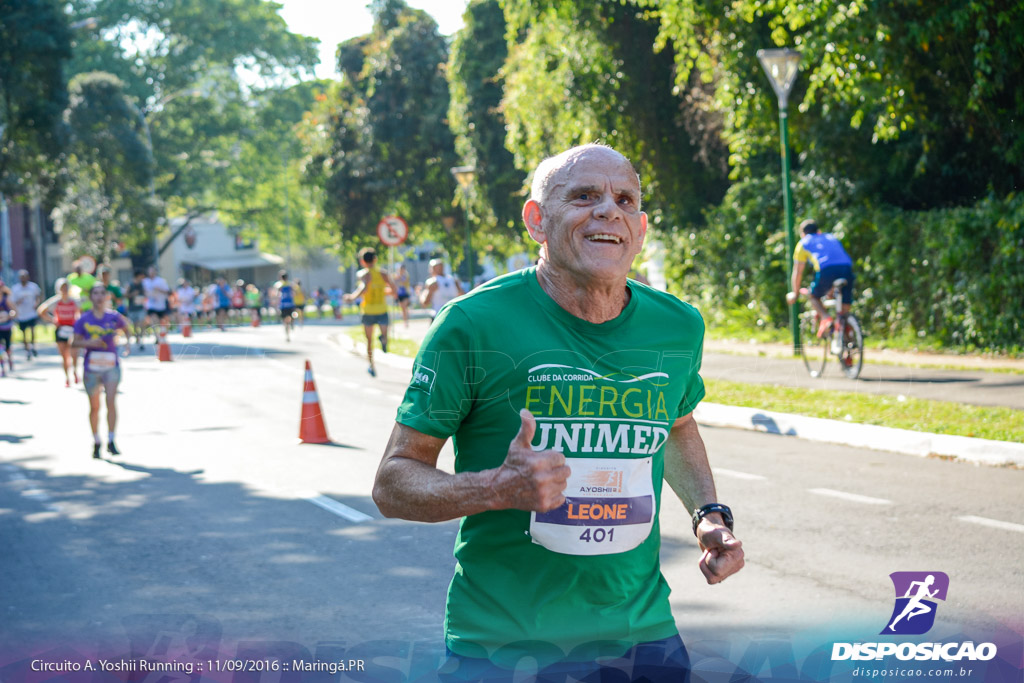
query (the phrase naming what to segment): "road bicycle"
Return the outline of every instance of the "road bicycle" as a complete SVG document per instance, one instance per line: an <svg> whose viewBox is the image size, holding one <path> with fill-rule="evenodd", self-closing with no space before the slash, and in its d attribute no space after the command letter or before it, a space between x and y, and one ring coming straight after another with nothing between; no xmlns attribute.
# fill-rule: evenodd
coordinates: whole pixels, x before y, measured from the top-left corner
<svg viewBox="0 0 1024 683"><path fill-rule="evenodd" d="M834 309L828 325L822 331L817 312L811 307L802 314L800 322L801 343L800 348L804 363L810 375L815 378L823 376L830 354L838 357L840 368L846 377L856 379L862 370L863 360L863 334L859 321L853 313L842 314L842 289L848 281L844 279L837 279L834 283L830 298L823 298L822 303L825 307ZM802 287L799 292L806 296L810 291Z"/></svg>

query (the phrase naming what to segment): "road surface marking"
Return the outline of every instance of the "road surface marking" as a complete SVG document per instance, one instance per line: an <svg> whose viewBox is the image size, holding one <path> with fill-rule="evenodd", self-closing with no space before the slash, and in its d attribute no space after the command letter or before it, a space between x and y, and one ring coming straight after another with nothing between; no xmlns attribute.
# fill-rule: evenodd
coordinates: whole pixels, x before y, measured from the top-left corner
<svg viewBox="0 0 1024 683"><path fill-rule="evenodd" d="M833 497L853 502L857 502L865 504L880 505L886 505L891 504L891 501L883 499L876 498L824 488L818 488L816 489L809 489L810 492L819 495Z"/></svg>
<svg viewBox="0 0 1024 683"><path fill-rule="evenodd" d="M767 479L766 477L759 475L753 474L717 467L712 470L715 477L720 475L729 478L753 481L762 481Z"/></svg>
<svg viewBox="0 0 1024 683"><path fill-rule="evenodd" d="M329 497L322 495L315 494L303 498L307 501L352 522L359 523L369 521L374 518L339 502Z"/></svg>
<svg viewBox="0 0 1024 683"><path fill-rule="evenodd" d="M1001 521L982 517L972 516L961 516L956 518L961 521L980 525L1008 531L1014 531L1020 533L1024 533L1024 525Z"/></svg>

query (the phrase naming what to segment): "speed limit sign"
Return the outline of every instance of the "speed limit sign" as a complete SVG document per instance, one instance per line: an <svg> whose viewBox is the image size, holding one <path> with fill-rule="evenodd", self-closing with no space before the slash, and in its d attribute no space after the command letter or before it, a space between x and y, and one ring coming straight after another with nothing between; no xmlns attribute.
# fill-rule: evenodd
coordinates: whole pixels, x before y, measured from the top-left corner
<svg viewBox="0 0 1024 683"><path fill-rule="evenodd" d="M408 236L408 225L400 216L386 216L378 223L377 230L379 238L384 245L391 247L400 245L405 242Z"/></svg>

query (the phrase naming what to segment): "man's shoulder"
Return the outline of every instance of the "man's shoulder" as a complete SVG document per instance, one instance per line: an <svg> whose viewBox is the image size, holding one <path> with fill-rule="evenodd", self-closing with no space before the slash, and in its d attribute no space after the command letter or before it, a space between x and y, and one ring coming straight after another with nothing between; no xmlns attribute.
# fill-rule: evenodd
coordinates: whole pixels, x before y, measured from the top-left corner
<svg viewBox="0 0 1024 683"><path fill-rule="evenodd" d="M456 300L460 307L471 309L490 309L493 314L493 307L502 300L521 297L528 294L528 282L525 271L516 271L495 278L473 289Z"/></svg>
<svg viewBox="0 0 1024 683"><path fill-rule="evenodd" d="M682 317L687 321L703 325L703 319L698 309L693 305L671 293L637 282L632 282L631 287L633 292L639 296L643 302L658 309L665 314Z"/></svg>

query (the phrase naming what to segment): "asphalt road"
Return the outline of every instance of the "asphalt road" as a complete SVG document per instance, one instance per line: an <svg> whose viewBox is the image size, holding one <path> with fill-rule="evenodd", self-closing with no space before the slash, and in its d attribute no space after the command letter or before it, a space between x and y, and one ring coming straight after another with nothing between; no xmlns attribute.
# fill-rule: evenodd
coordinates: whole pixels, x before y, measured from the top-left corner
<svg viewBox="0 0 1024 683"><path fill-rule="evenodd" d="M263 652L364 659L381 671L426 671L441 657L441 623L456 522L429 525L382 519L368 495L409 372L381 364L378 378L367 376L364 361L336 342L342 327L309 325L287 345L279 326L205 333L187 341L174 337L175 362L158 364L151 354L126 359L118 434L121 458L91 461L86 400L80 388L64 389L56 357L46 354L0 385L0 680L22 680L12 673L31 653L81 651L222 657ZM668 491L663 508L663 570L673 590L672 607L691 652L703 657L704 677L714 681L719 662L739 662L766 642L797 649L839 631L874 640L891 614L894 594L888 575L896 571L942 571L950 576L950 592L929 638L993 633L1019 650L1024 624L1024 511L1019 504L1024 472L823 445L761 433L704 428L721 499L733 507L747 555L747 568L720 586L706 586L695 564L699 557L685 512ZM333 446L296 444L305 359L311 359ZM441 466L452 467L449 447Z"/></svg>
<svg viewBox="0 0 1024 683"><path fill-rule="evenodd" d="M831 358L821 378L811 378L801 359L706 352L703 357L702 376L711 378L761 384L769 384L835 391L844 391L883 395L895 395L984 406L1001 406L1024 410L1024 375L980 370L951 370L871 363L869 350L860 377L854 381L842 375L836 357Z"/></svg>

